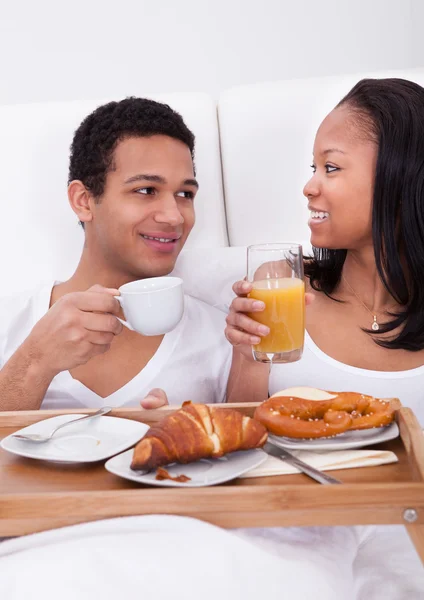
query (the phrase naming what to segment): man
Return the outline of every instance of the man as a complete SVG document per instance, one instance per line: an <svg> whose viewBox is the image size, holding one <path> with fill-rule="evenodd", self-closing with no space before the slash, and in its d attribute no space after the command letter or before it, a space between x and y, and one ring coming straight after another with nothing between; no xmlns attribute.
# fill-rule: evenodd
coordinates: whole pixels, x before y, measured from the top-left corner
<svg viewBox="0 0 424 600"><path fill-rule="evenodd" d="M184 318L173 331L165 335L145 337L122 327L116 316L121 316L119 303L114 297L122 284L139 279L165 275L171 272L195 221L194 200L198 188L193 165L194 137L179 115L168 106L146 99L129 98L101 106L86 118L75 133L71 148L68 195L71 206L84 228L85 243L77 269L68 281L52 283L32 293L3 301L0 310L2 325L0 333L0 410L26 410L30 409L137 405L152 388L165 388L170 404L181 404L185 399L206 403L223 402L231 360L231 349L224 336L225 314L200 301L186 296ZM167 399L160 390L146 399L145 407L163 404Z"/></svg>

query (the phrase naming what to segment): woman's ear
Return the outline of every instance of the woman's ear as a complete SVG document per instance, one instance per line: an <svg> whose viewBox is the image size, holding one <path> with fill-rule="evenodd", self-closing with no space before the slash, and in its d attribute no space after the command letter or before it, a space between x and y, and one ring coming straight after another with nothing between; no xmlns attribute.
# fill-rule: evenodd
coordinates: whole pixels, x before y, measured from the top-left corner
<svg viewBox="0 0 424 600"><path fill-rule="evenodd" d="M92 205L93 199L91 195L84 185L80 180L72 180L68 187L68 198L72 209L77 216L81 224L84 226L84 223L92 221Z"/></svg>

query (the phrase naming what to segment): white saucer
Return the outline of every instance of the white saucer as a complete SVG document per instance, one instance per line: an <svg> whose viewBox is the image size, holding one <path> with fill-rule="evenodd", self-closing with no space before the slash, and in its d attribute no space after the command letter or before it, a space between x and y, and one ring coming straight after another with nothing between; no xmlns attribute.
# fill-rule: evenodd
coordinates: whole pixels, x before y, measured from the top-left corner
<svg viewBox="0 0 424 600"><path fill-rule="evenodd" d="M170 480L155 480L156 470L145 474L133 471L130 467L134 450L131 449L107 461L104 467L110 472L125 479L153 486L172 487L199 487L215 485L232 480L263 463L269 457L263 450L257 449L234 452L218 459L204 459L184 465L175 463L164 467L171 476L185 475L191 479L187 482L177 482Z"/></svg>
<svg viewBox="0 0 424 600"><path fill-rule="evenodd" d="M94 419L75 423L57 432L49 442L39 443L17 439L10 435L2 440L0 444L3 449L14 454L29 458L58 462L71 463L86 463L104 460L121 452L134 445L145 435L149 428L146 424L127 419L108 416L101 416ZM47 435L57 426L65 422L72 421L84 414L69 414L50 418L31 425L15 432L20 434L33 433Z"/></svg>
<svg viewBox="0 0 424 600"><path fill-rule="evenodd" d="M269 434L269 441L275 445L283 448L295 450L340 450L357 448L374 445L394 439L399 436L399 429L397 423L393 422L389 426L369 429L348 431L331 438L308 439L300 439L285 437L281 437Z"/></svg>

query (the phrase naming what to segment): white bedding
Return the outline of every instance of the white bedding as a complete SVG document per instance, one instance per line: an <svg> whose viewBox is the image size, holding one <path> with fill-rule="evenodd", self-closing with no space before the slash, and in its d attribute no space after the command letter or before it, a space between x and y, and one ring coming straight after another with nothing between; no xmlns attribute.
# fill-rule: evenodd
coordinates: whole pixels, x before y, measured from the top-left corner
<svg viewBox="0 0 424 600"><path fill-rule="evenodd" d="M321 573L327 573L328 577L332 578L340 593L339 599L350 598L346 589L354 590L352 597L357 600L424 600L424 568L406 531L403 526L389 526L345 527L334 527L246 529L234 530L238 535L255 543L255 545L277 556L296 558L304 563L313 563L320 568Z"/></svg>
<svg viewBox="0 0 424 600"><path fill-rule="evenodd" d="M248 530L227 531L192 518L157 515L153 516L128 517L79 525L9 540L0 544L0 584L1 596L10 600L33 598L71 600L131 598L202 600L233 599L254 600L262 599L313 600L417 600L423 598L424 572L407 537L400 528L384 528L381 537L375 535L374 528L328 528ZM355 571L355 585L353 581L352 563ZM358 544L361 548L357 557Z"/></svg>

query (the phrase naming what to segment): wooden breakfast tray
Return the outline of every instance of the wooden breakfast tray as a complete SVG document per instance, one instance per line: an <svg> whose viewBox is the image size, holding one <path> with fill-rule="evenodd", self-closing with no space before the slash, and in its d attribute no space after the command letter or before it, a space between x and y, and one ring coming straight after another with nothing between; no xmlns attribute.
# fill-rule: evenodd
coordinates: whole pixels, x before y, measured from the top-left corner
<svg viewBox="0 0 424 600"><path fill-rule="evenodd" d="M240 479L217 486L200 488L153 488L122 479L106 471L102 463L86 465L64 465L22 458L0 449L0 536L17 536L78 523L121 516L149 514L172 514L190 516L227 528L238 527L353 525L376 524L405 524L421 558L424 563L424 437L418 422L410 409L400 407L396 412L402 438L378 445L379 449L393 450L400 462L381 466L341 470L333 473L344 485L320 485L302 474ZM56 415L81 412L80 410L0 412L0 439L25 426ZM176 409L166 407L157 410L115 409L109 414L152 424ZM252 417L256 404L229 404L222 407L235 408ZM83 410L88 414L94 410Z"/></svg>

